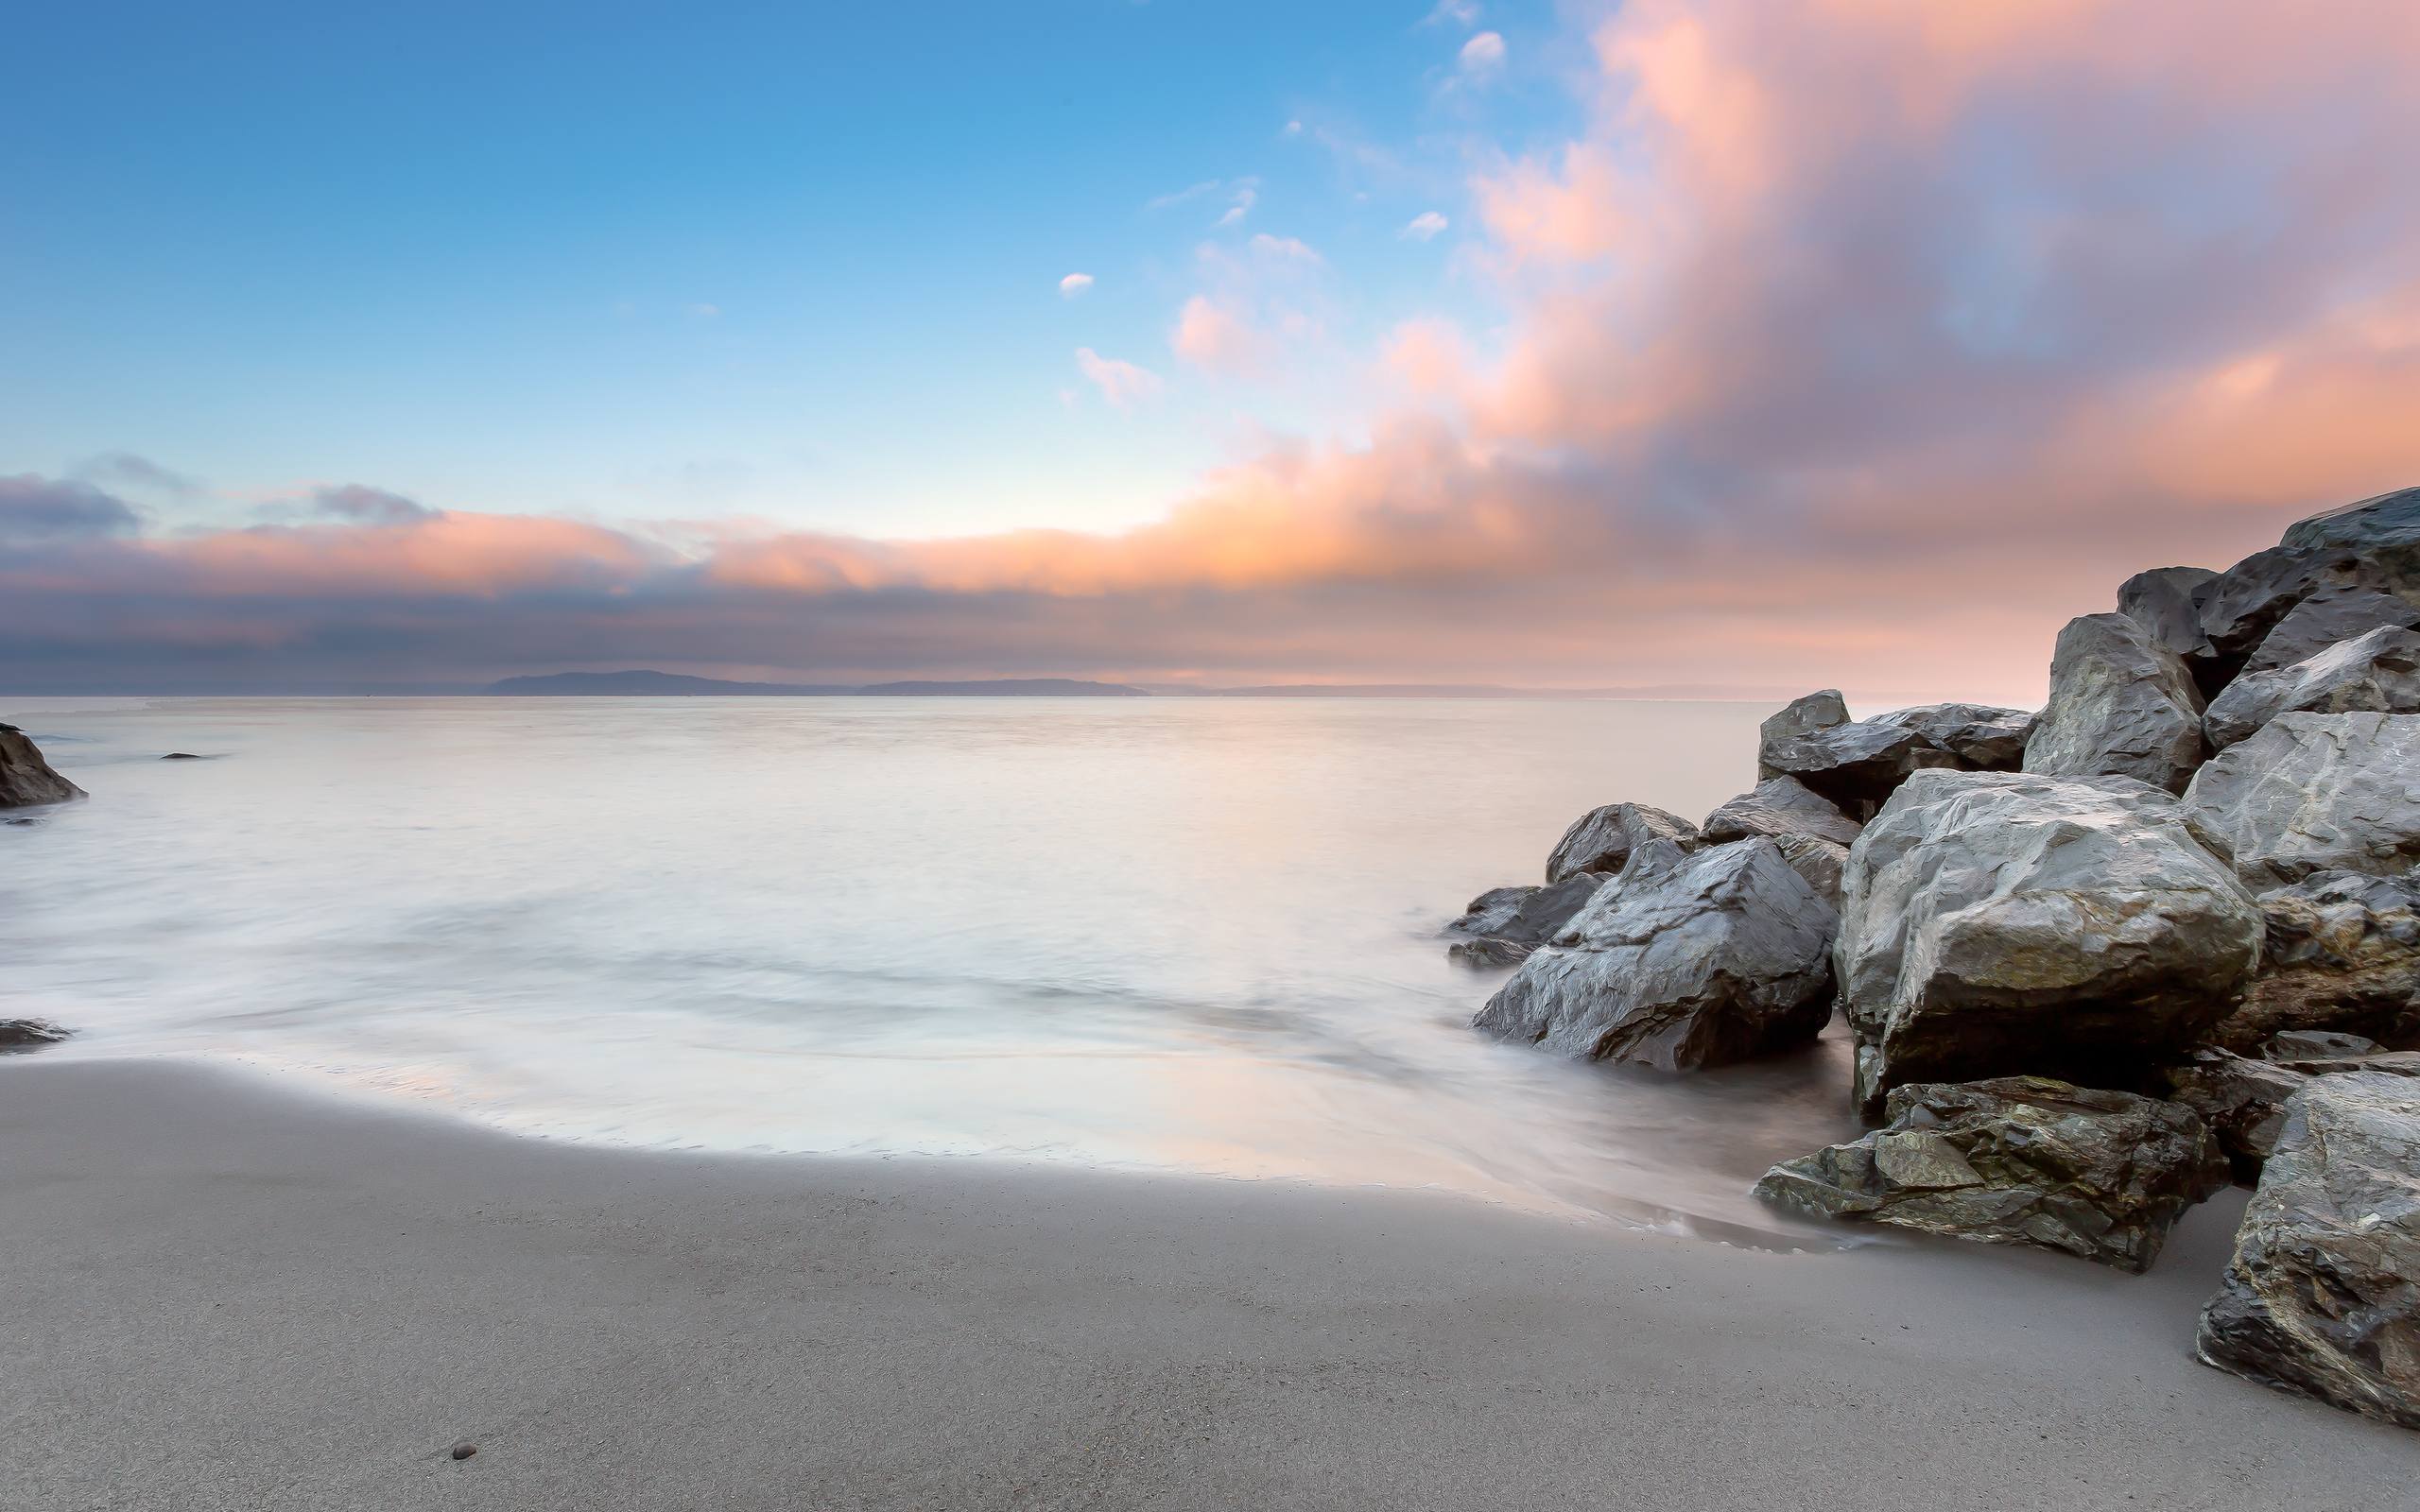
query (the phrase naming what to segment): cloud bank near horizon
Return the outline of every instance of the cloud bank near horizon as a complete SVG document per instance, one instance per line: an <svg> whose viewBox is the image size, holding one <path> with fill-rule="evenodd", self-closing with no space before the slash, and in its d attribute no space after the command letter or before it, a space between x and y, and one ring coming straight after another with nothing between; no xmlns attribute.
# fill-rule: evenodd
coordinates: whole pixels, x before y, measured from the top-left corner
<svg viewBox="0 0 2420 1512"><path fill-rule="evenodd" d="M646 524L458 510L357 485L316 490L245 526L166 531L145 522L135 457L85 478L0 478L0 690L475 680L519 672L627 664L788 678L1053 674L1205 679L1845 686L1854 692L2033 696L2062 619L2105 607L2126 573L2180 560L2221 566L2269 542L2292 516L2420 480L2420 9L2378 4L2300 20L2251 0L2214 2L2188 29L2132 1L1634 0L1581 38L1586 129L1544 154L1474 153L1466 266L1502 294L1501 331L1407 321L1372 359L1371 422L1355 441L1281 443L1209 476L1160 521L1115 536L1037 529L912 542L758 528L737 521ZM1179 355L1240 370L1275 362L1202 299L1177 319ZM1085 374L1115 404L1148 402L1158 381L1139 366L1086 353Z"/></svg>

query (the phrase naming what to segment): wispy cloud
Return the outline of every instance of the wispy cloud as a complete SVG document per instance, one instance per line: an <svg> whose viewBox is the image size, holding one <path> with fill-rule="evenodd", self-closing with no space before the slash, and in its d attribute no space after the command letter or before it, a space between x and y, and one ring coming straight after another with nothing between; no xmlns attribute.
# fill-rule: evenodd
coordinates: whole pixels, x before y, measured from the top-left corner
<svg viewBox="0 0 2420 1512"><path fill-rule="evenodd" d="M1310 266L1323 266L1324 260L1319 252L1298 238L1278 236L1264 232L1255 234L1249 243L1250 251L1262 258L1280 263Z"/></svg>
<svg viewBox="0 0 2420 1512"><path fill-rule="evenodd" d="M1481 13L1481 7L1473 0L1439 0L1437 4L1423 20L1422 26L1451 26L1467 29L1477 25Z"/></svg>
<svg viewBox="0 0 2420 1512"><path fill-rule="evenodd" d="M1449 223L1446 216L1437 211L1427 211L1416 215L1400 230L1401 238L1422 242L1429 241L1447 229Z"/></svg>
<svg viewBox="0 0 2420 1512"><path fill-rule="evenodd" d="M1506 61L1506 44L1501 35L1494 31L1482 31L1467 40L1459 52L1457 61L1461 73L1467 78L1482 81L1492 78L1501 71Z"/></svg>
<svg viewBox="0 0 2420 1512"><path fill-rule="evenodd" d="M1219 216L1215 224L1222 228L1236 226L1241 224L1256 203L1258 196L1256 180L1245 180L1234 189L1228 207Z"/></svg>
<svg viewBox="0 0 2420 1512"><path fill-rule="evenodd" d="M1096 281L1094 275L1082 272L1072 272L1059 280L1058 288L1063 298L1072 299L1081 295L1093 287Z"/></svg>
<svg viewBox="0 0 2420 1512"><path fill-rule="evenodd" d="M1162 380L1150 370L1125 360L1103 357L1087 346L1077 350L1075 359L1080 372L1098 389L1104 399L1115 407L1124 410L1156 397L1163 387Z"/></svg>

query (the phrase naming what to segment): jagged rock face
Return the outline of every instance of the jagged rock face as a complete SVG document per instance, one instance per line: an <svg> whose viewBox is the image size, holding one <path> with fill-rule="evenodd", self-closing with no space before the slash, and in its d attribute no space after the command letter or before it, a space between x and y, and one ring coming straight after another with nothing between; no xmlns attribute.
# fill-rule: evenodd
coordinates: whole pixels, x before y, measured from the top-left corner
<svg viewBox="0 0 2420 1512"><path fill-rule="evenodd" d="M1793 779L1783 775L1763 781L1752 791L1734 798L1711 813L1701 829L1702 837L1711 845L1755 836L1806 835L1845 845L1853 841L1862 826L1830 801Z"/></svg>
<svg viewBox="0 0 2420 1512"><path fill-rule="evenodd" d="M1475 968L1489 969L1513 965L1565 927L1608 879L1596 873L1581 872L1548 886L1511 886L1493 889L1474 900L1463 915L1446 927L1447 934L1460 936L1448 950L1448 958Z"/></svg>
<svg viewBox="0 0 2420 1512"><path fill-rule="evenodd" d="M2184 799L2185 816L2201 841L2228 860L2247 885L2267 891L2325 870L2344 870L2383 876L2409 870L2420 856L2420 714L2290 713L2276 716L2251 736L2229 747L2197 773Z"/></svg>
<svg viewBox="0 0 2420 1512"><path fill-rule="evenodd" d="M2236 1179L2248 1184L2256 1180L2283 1125L2285 1103L2310 1079L2299 1070L2213 1048L2195 1051L2185 1062L2163 1073L2169 1097L2203 1116L2228 1160Z"/></svg>
<svg viewBox="0 0 2420 1512"><path fill-rule="evenodd" d="M2243 995L2213 1032L2215 1043L2249 1054L2281 1032L2322 1030L2358 1034L2395 1043L2420 1040L2420 878L2408 873L2384 878L2345 871L2323 871L2258 896L2266 928L2261 964Z"/></svg>
<svg viewBox="0 0 2420 1512"><path fill-rule="evenodd" d="M2378 548L2420 544L2420 486L2381 494L2304 519L2288 527L2282 538L2283 546L2303 548L2323 547Z"/></svg>
<svg viewBox="0 0 2420 1512"><path fill-rule="evenodd" d="M1771 837L1781 855L1821 899L1837 913L1842 902L1844 877L1848 855L1848 846L1808 834L1786 834Z"/></svg>
<svg viewBox="0 0 2420 1512"><path fill-rule="evenodd" d="M1764 764L1854 814L1866 814L1885 799L1914 770L1958 766L1958 759L1927 743L1916 730L1903 726L1866 721L1827 728L1766 746Z"/></svg>
<svg viewBox="0 0 2420 1512"><path fill-rule="evenodd" d="M1651 839L1668 839L1686 849L1699 843L1696 829L1676 815L1644 804L1619 803L1597 808L1574 822L1555 847L1547 864L1546 880L1551 885L1580 872L1616 873L1622 870L1634 846Z"/></svg>
<svg viewBox="0 0 2420 1512"><path fill-rule="evenodd" d="M2172 792L2182 791L2205 754L2200 692L2182 659L2155 644L2146 627L2123 614L2106 613L2075 618L2059 634L2051 664L2049 699L2025 748L2023 770L2053 777L2122 776L2135 778Z"/></svg>
<svg viewBox="0 0 2420 1512"><path fill-rule="evenodd" d="M2209 569L2179 566L2150 570L2128 579L2118 590L2117 610L2144 627L2156 645L2187 660L2211 655L2211 646L2202 627L2199 598L2217 581L2219 575Z"/></svg>
<svg viewBox="0 0 2420 1512"><path fill-rule="evenodd" d="M2325 713L2367 712L2402 713L2420 713L2420 632L2389 625L2329 646L2292 665L2241 675L2210 703L2203 719L2205 736L2217 750L2248 737L2278 714L2294 712Z"/></svg>
<svg viewBox="0 0 2420 1512"><path fill-rule="evenodd" d="M1763 721L1759 729L1758 778L1760 782L1780 775L1780 769L1771 764L1771 752L1785 743L1820 730L1849 723L1849 714L1840 691L1827 689L1795 698L1782 710Z"/></svg>
<svg viewBox="0 0 2420 1512"><path fill-rule="evenodd" d="M2286 1117L2239 1229L2235 1254L2220 1290L2202 1312L2196 1354L2219 1368L2406 1427L2420 1428L2420 1080L2374 1072L2316 1077L2288 1102Z"/></svg>
<svg viewBox="0 0 2420 1512"><path fill-rule="evenodd" d="M1930 746L1952 756L1961 765L1980 770L2015 770L2020 766L2038 716L2031 711L1966 703L1943 703L1901 710L1876 716L1873 724L1910 729Z"/></svg>
<svg viewBox="0 0 2420 1512"><path fill-rule="evenodd" d="M14 726L0 723L0 809L58 803L86 797L82 789L52 769L35 744Z"/></svg>
<svg viewBox="0 0 2420 1512"><path fill-rule="evenodd" d="M1767 839L1751 839L1679 857L1640 855L1632 872L1604 888L1555 943L1531 954L1478 1015L1474 1026L1501 1039L1534 1043L1568 1057L1642 1063L1671 1071L1735 1062L1813 1040L1830 1016L1831 980L1826 950L1836 917Z"/></svg>
<svg viewBox="0 0 2420 1512"><path fill-rule="evenodd" d="M2059 1250L2138 1273L2150 1266L2180 1214L2228 1183L2227 1166L2199 1115L2178 1104L2033 1076L2014 1076L1969 1084L1925 1084L1898 1088L1889 1098L1886 1127L1772 1168L1754 1188L1757 1195L1818 1216L1878 1222L1986 1243L2026 1245Z"/></svg>
<svg viewBox="0 0 2420 1512"><path fill-rule="evenodd" d="M1857 1100L1870 1115L1894 1085L2037 1071L2113 1082L2175 1057L2208 1030L2256 965L2263 919L2251 894L2186 829L2176 802L2148 785L2123 778L2069 779L2026 774L1918 772L1898 791L1850 850L1835 959L1842 1004L1857 1040Z"/></svg>
<svg viewBox="0 0 2420 1512"><path fill-rule="evenodd" d="M2280 546L2254 554L2221 575L2202 594L2202 626L2215 658L2233 665L2249 657L2285 616L2305 598L2325 588L2348 587L2394 591L2398 576L2385 565L2366 558L2360 552L2336 547Z"/></svg>
<svg viewBox="0 0 2420 1512"><path fill-rule="evenodd" d="M2262 641L2242 668L2245 675L2270 672L2300 662L2330 647L2381 627L2408 628L2420 622L2420 610L2395 595L2363 588L2329 588L2311 593L2288 612Z"/></svg>

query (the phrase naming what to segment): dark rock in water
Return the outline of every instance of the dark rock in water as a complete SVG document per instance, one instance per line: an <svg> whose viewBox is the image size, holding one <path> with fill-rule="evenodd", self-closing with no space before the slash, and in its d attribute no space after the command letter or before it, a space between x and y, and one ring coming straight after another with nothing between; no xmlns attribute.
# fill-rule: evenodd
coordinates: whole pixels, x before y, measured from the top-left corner
<svg viewBox="0 0 2420 1512"><path fill-rule="evenodd" d="M1670 840L1686 848L1699 843L1696 829L1681 817L1647 804L1618 803L1597 808L1574 822L1555 847L1547 864L1546 880L1551 885L1580 872L1614 873L1622 869L1634 845L1653 837Z"/></svg>
<svg viewBox="0 0 2420 1512"><path fill-rule="evenodd" d="M2038 716L2031 711L1966 703L1944 703L1905 709L1876 716L1874 724L1910 729L1928 745L1953 757L1960 765L1978 770L2016 770L2020 765Z"/></svg>
<svg viewBox="0 0 2420 1512"><path fill-rule="evenodd" d="M1763 721L1759 730L1758 778L1760 782L1780 775L1780 769L1772 764L1772 752L1788 741L1850 722L1844 700L1839 691L1827 689L1801 696Z"/></svg>
<svg viewBox="0 0 2420 1512"><path fill-rule="evenodd" d="M1521 942L1496 937L1478 937L1458 941L1448 946L1446 954L1449 961L1474 971L1495 971L1516 967L1539 948L1535 942Z"/></svg>
<svg viewBox="0 0 2420 1512"><path fill-rule="evenodd" d="M2395 595L2365 588L2343 587L2319 590L2301 601L2279 621L2244 663L2243 675L2266 673L2299 663L2335 645L2379 628L2410 628L2420 622L2420 609Z"/></svg>
<svg viewBox="0 0 2420 1512"><path fill-rule="evenodd" d="M2218 750L2248 737L2280 713L2372 712L2400 713L2420 713L2420 632L2389 625L2329 646L2292 665L2241 675L2208 705L2203 726L2212 747Z"/></svg>
<svg viewBox="0 0 2420 1512"><path fill-rule="evenodd" d="M195 753L178 751L165 754L159 759L165 761L188 761L203 759Z"/></svg>
<svg viewBox="0 0 2420 1512"><path fill-rule="evenodd" d="M1538 946L1561 931L1608 879L1599 874L1581 872L1548 886L1497 887L1473 901L1464 915L1447 926L1447 934L1463 936L1447 949L1450 960L1478 969L1496 969L1517 964Z"/></svg>
<svg viewBox="0 0 2420 1512"><path fill-rule="evenodd" d="M0 1019L0 1052L17 1052L32 1050L61 1042L71 1037L71 1031L43 1021L24 1019Z"/></svg>
<svg viewBox="0 0 2420 1512"><path fill-rule="evenodd" d="M1783 776L1764 780L1753 791L1735 797L1708 815L1700 834L1708 845L1756 836L1807 835L1845 845L1853 841L1863 826L1831 802L1790 777Z"/></svg>
<svg viewBox="0 0 2420 1512"><path fill-rule="evenodd" d="M2202 694L2182 659L2157 644L2144 627L2125 615L2105 612L2073 619L2059 634L2051 665L2049 700L2029 740L2022 763L2025 771L2056 777L2126 776L2175 792L2182 790L2207 752L2201 728Z"/></svg>
<svg viewBox="0 0 2420 1512"><path fill-rule="evenodd" d="M2287 885L2320 871L2341 870L2385 876L2407 871L2420 859L2420 787L2411 778L2420 768L2420 714L2286 713L2275 717L2250 737L2227 747L2197 773L2183 800L2186 818L2204 844L2228 860L2246 884L2262 890Z"/></svg>
<svg viewBox="0 0 2420 1512"><path fill-rule="evenodd" d="M1813 1040L1830 1016L1831 981L1825 953L1835 917L1771 842L1760 837L1682 856L1669 841L1643 848L1624 876L1606 885L1555 942L1530 955L1477 1016L1474 1026L1498 1038L1534 1043L1575 1059L1616 1059L1681 1071L1740 1060Z"/></svg>
<svg viewBox="0 0 2420 1512"><path fill-rule="evenodd" d="M1533 885L1509 885L1491 889L1472 900L1462 915L1445 926L1445 933L1471 937L1483 937L1498 934L1508 927L1522 908L1543 889Z"/></svg>
<svg viewBox="0 0 2420 1512"><path fill-rule="evenodd" d="M2189 662L2211 654L2212 648L2202 627L2200 598L2217 581L2219 575L2210 569L2179 566L2144 571L2126 580L2118 589L2117 610L2143 627L2156 645Z"/></svg>
<svg viewBox="0 0 2420 1512"><path fill-rule="evenodd" d="M2286 1104L2286 1116L2247 1211L2221 1287L2202 1313L2195 1352L2211 1366L2401 1426L2420 1428L2420 1080L2373 1072L2315 1077Z"/></svg>
<svg viewBox="0 0 2420 1512"><path fill-rule="evenodd" d="M1858 1103L1871 1117L1892 1086L2035 1071L2117 1083L2181 1057L2222 1013L2258 957L2263 918L2251 894L2187 833L2176 801L2146 784L2124 778L2060 779L2029 774L1917 772L1851 847L1835 959L1843 1007L1857 1040Z"/></svg>
<svg viewBox="0 0 2420 1512"><path fill-rule="evenodd" d="M2420 544L2420 486L2381 494L2304 519L2288 527L2280 542L2288 548L2345 547L2357 549L2374 549Z"/></svg>
<svg viewBox="0 0 2420 1512"><path fill-rule="evenodd" d="M1832 727L1769 744L1762 754L1766 766L1789 777L1855 816L1866 815L1889 797L1910 773L1923 769L1960 766L1956 757L1929 744L1918 731L1904 726L1867 721Z"/></svg>
<svg viewBox="0 0 2420 1512"><path fill-rule="evenodd" d="M1987 1243L2026 1245L2059 1250L2138 1273L2150 1266L2180 1214L2227 1184L2227 1166L2200 1115L2174 1103L2028 1075L1971 1083L1902 1086L1889 1095L1886 1127L1772 1168L1756 1185L1755 1194L1818 1216L1872 1221Z"/></svg>
<svg viewBox="0 0 2420 1512"><path fill-rule="evenodd" d="M2289 1030L2272 1037L2262 1047L2263 1057L2277 1063L2317 1059L2334 1060L2371 1056L2384 1049L2378 1042L2364 1036L2324 1030Z"/></svg>
<svg viewBox="0 0 2420 1512"><path fill-rule="evenodd" d="M2420 1040L2420 878L2409 873L2385 878L2346 871L2323 871L2258 896L2266 929L2261 963L2240 1000L2221 1022L2211 1038L2221 1046L2249 1054L2282 1031L2339 1031L2400 1042Z"/></svg>
<svg viewBox="0 0 2420 1512"><path fill-rule="evenodd" d="M35 744L16 727L0 723L0 809L58 803L86 797L84 791L51 768Z"/></svg>

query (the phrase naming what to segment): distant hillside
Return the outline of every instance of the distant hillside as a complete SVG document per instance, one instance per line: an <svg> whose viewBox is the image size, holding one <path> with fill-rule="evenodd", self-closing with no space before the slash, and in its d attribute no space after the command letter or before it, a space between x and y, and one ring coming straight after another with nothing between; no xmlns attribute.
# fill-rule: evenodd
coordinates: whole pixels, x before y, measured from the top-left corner
<svg viewBox="0 0 2420 1512"><path fill-rule="evenodd" d="M870 685L855 690L858 695L883 696L1150 696L1147 690L1126 685L1067 679L1025 679L958 681L901 681Z"/></svg>
<svg viewBox="0 0 2420 1512"><path fill-rule="evenodd" d="M1150 696L1145 690L1125 685L1063 679L1022 679L948 681L899 681L864 686L797 684L738 681L643 670L601 673L563 673L506 678L487 687L486 693L502 696Z"/></svg>

